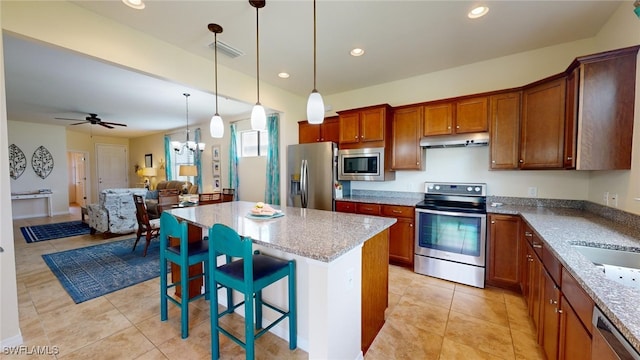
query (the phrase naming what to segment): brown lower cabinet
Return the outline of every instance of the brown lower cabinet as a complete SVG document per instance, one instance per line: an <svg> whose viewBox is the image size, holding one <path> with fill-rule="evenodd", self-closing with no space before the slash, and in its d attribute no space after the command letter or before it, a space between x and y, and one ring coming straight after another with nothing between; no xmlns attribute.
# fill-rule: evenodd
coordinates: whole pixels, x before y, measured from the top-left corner
<svg viewBox="0 0 640 360"><path fill-rule="evenodd" d="M404 206L381 204L364 203L345 201L336 201L335 207L337 212L353 213L396 218L397 222L389 228L389 263L412 268L414 260L415 218L415 208L411 206Z"/></svg>
<svg viewBox="0 0 640 360"><path fill-rule="evenodd" d="M508 288L513 288L507 283L495 281L496 269L510 269L507 274L517 269L520 288L527 303L529 314L537 330L537 339L548 360L556 360L591 359L592 327L591 320L594 303L567 269L563 268L561 264L552 252L533 229L524 221L520 221L520 233L517 246L503 239L512 237L515 225L515 216L490 214L489 219L495 223L490 223L489 236L487 284L492 276L494 281L490 285ZM513 258L505 254L519 254Z"/></svg>
<svg viewBox="0 0 640 360"><path fill-rule="evenodd" d="M519 251L519 245L520 227L521 221L519 216L494 214L488 215L489 231L488 235L489 239L488 245L489 253L493 255L489 257L487 263L487 275L486 284L505 288L518 289L520 282L520 266L518 257ZM504 261L504 259L513 259L516 261Z"/></svg>

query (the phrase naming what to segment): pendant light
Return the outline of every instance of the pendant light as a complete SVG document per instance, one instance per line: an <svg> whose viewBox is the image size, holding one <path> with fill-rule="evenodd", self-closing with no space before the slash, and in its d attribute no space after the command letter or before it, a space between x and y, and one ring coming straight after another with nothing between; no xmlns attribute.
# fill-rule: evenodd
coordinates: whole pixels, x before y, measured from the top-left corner
<svg viewBox="0 0 640 360"><path fill-rule="evenodd" d="M317 91L316 86L316 17L316 0L313 1L314 27L313 54L314 60L313 76L314 80L313 89L308 99L307 106L307 119L309 124L321 124L324 119L324 115L325 111L324 104L321 94Z"/></svg>
<svg viewBox="0 0 640 360"><path fill-rule="evenodd" d="M257 101L252 110L251 115L251 128L254 130L266 130L266 114L264 108L260 102L259 79L259 21L258 10L266 5L266 0L249 0L250 5L256 8L256 59L257 95Z"/></svg>
<svg viewBox="0 0 640 360"><path fill-rule="evenodd" d="M217 53L217 34L222 33L224 29L219 25L211 22L208 26L209 31L214 32L215 75L215 91L216 95L215 106L215 113L210 122L210 134L212 138L222 138L224 134L224 126L223 121L218 112L218 90Z"/></svg>

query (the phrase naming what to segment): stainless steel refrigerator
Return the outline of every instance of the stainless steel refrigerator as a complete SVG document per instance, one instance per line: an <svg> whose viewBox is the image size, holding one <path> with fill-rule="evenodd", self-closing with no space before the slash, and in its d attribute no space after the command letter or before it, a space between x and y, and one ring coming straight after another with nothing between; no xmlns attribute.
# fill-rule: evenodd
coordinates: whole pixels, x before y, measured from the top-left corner
<svg viewBox="0 0 640 360"><path fill-rule="evenodd" d="M299 144L289 145L287 149L287 206L334 211L335 192L334 183L337 178L337 145L332 142L323 142L319 143Z"/></svg>

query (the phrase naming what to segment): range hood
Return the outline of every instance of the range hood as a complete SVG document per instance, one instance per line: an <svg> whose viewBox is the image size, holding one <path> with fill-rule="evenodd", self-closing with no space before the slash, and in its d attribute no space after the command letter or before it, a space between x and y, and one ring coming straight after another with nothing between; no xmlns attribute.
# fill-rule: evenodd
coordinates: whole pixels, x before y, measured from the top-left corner
<svg viewBox="0 0 640 360"><path fill-rule="evenodd" d="M479 133L458 134L452 135L430 136L421 138L420 142L420 146L426 148L440 148L457 147L480 146L485 146L489 144L489 132L481 132Z"/></svg>

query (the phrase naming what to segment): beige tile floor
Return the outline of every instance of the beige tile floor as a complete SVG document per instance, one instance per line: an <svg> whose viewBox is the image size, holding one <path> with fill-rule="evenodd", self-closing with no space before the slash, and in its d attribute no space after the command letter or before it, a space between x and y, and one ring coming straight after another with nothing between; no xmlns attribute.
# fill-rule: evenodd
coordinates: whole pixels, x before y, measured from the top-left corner
<svg viewBox="0 0 640 360"><path fill-rule="evenodd" d="M128 235L104 240L101 235L88 235L28 244L24 240L19 228L23 226L80 219L79 208L72 208L71 215L19 220L14 221L17 280L21 332L26 346L55 346L60 352L54 356L11 356L0 354L0 359L90 359L210 359L210 338L208 303L203 300L194 302L190 308L190 337L184 340L180 336L179 310L170 304L169 321L161 322L159 318L159 278L154 279L80 304L74 303L41 258L42 254L132 237ZM536 344L533 325L528 317L525 302L520 295L493 288L478 289L416 274L406 268L390 266L389 307L386 314L386 323L365 356L366 360L391 359L544 359L541 350ZM271 334L267 334L257 341L256 358L261 359L308 359L307 355L303 350L289 351L287 342ZM221 335L221 359L243 359L245 352L237 345ZM227 320L241 325L241 318Z"/></svg>

